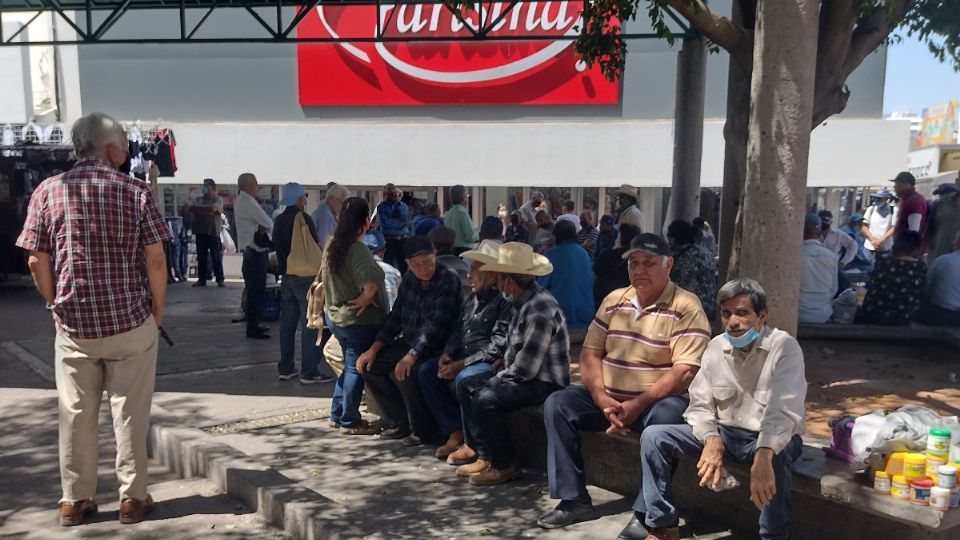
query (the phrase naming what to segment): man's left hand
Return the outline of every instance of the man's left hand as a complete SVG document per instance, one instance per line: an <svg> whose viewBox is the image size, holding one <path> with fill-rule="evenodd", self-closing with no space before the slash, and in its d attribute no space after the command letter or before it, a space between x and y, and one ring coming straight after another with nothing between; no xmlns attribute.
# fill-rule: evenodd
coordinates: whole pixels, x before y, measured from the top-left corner
<svg viewBox="0 0 960 540"><path fill-rule="evenodd" d="M395 367L394 376L398 381L402 381L409 377L416 360L410 353L404 355Z"/></svg>
<svg viewBox="0 0 960 540"><path fill-rule="evenodd" d="M646 408L635 398L621 402L620 407L611 407L603 411L611 425L607 430L608 433L626 433L630 431L630 427L639 417Z"/></svg>
<svg viewBox="0 0 960 540"><path fill-rule="evenodd" d="M751 469L750 490L750 499L757 508L761 510L765 506L771 502L777 492L775 476L772 465L773 449L762 447L757 449Z"/></svg>
<svg viewBox="0 0 960 540"><path fill-rule="evenodd" d="M454 360L450 359L446 363L441 360L438 371L438 377L447 380L451 380L455 378L464 367L464 360Z"/></svg>

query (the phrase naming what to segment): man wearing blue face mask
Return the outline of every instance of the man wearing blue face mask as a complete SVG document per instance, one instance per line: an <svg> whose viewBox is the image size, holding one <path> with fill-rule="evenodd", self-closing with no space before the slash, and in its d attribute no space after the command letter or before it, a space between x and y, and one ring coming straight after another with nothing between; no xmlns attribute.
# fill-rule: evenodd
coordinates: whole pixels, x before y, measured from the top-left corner
<svg viewBox="0 0 960 540"><path fill-rule="evenodd" d="M641 486L644 520L636 519L620 538L645 538L648 533L659 539L679 539L677 510L669 496L669 487L677 459L681 457L696 459L700 485L717 489L724 474L724 460L751 465L750 499L760 511L759 532L763 539L784 539L789 537L792 464L801 454L806 388L803 354L798 342L786 332L766 326L767 309L765 292L755 280L739 279L729 282L720 289L717 300L725 333L712 339L703 356L700 369L689 388L690 404L683 416L687 424L649 426L641 435L642 473Z"/></svg>

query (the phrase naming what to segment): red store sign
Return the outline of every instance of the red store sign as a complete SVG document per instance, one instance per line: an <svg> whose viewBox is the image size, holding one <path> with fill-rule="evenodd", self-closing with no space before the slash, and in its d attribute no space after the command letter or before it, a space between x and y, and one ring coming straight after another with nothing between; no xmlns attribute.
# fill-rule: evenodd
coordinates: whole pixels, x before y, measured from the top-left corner
<svg viewBox="0 0 960 540"><path fill-rule="evenodd" d="M556 38L577 35L583 1L518 2L512 9L510 1L483 3L480 11L464 11L461 20L441 4L382 4L379 14L383 37L387 39L436 38L473 35L465 24L475 28L498 21L488 36L536 36L544 39L499 41L434 41L430 42L350 41L361 36L369 40L377 34L377 7L373 5L325 5L316 7L298 26L299 38L340 38L346 41L338 43L298 43L299 101L301 105L414 105L437 104L617 104L619 84L605 80L597 66L587 69L575 53L573 40Z"/></svg>

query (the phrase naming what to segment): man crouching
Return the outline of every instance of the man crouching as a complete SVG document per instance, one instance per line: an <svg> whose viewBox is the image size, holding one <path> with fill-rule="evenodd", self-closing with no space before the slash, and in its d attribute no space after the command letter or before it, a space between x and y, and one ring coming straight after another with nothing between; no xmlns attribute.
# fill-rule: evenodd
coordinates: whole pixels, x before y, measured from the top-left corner
<svg viewBox="0 0 960 540"><path fill-rule="evenodd" d="M720 289L717 300L725 332L711 340L703 356L700 370L689 387L690 404L683 416L688 424L649 426L641 436L642 469L641 496L636 502L634 517L619 538L679 539L678 513L668 494L673 471L679 457L699 458L697 466L701 486L718 487L723 474L724 459L751 465L750 499L760 511L759 532L763 539L780 539L789 537L790 498L793 462L801 455L806 387L803 354L798 342L786 332L766 326L767 309L765 292L755 280L741 279L729 282Z"/></svg>

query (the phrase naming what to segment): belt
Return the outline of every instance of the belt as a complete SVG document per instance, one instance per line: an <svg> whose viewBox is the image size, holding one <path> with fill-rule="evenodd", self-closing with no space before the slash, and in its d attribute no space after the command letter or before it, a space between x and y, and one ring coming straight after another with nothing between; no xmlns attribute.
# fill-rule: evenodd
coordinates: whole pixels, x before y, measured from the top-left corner
<svg viewBox="0 0 960 540"><path fill-rule="evenodd" d="M407 238L407 235L403 235L401 236L385 236L385 239L392 240L402 240Z"/></svg>

